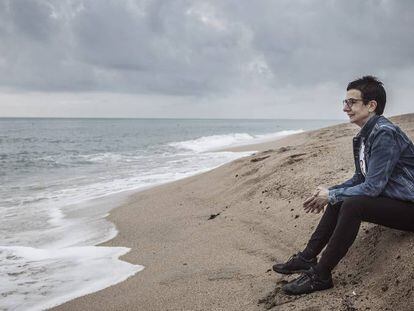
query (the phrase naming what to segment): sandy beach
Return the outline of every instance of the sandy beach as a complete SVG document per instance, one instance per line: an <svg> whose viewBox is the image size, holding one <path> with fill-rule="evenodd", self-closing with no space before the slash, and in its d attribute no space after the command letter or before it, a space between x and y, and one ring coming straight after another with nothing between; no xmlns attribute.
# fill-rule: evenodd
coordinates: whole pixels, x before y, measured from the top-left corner
<svg viewBox="0 0 414 311"><path fill-rule="evenodd" d="M280 292L281 286L296 276L281 276L270 270L275 261L282 261L303 248L322 214L306 214L302 209L302 202L319 185L331 186L348 178L353 174L352 137L359 131L355 125L347 123L297 134L273 142L236 148L232 150L257 150L254 155L237 160L208 172L133 194L125 204L112 210L108 219L115 224L119 232L115 238L101 246L124 246L132 250L121 259L131 263L145 266L144 270L123 282L100 291L68 302L52 310L320 310L414 310L414 233L398 231L370 224L363 224L356 241L347 255L334 271L334 289L296 297L286 296ZM414 140L414 113L390 118Z"/></svg>

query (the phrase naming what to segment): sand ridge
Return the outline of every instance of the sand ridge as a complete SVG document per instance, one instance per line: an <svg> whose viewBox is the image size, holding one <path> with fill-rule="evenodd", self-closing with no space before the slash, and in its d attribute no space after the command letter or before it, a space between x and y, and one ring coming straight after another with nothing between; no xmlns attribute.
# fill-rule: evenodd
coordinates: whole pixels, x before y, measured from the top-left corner
<svg viewBox="0 0 414 311"><path fill-rule="evenodd" d="M112 211L109 220L115 223L119 231L118 236L103 245L110 246L126 246L132 250L121 259L146 266L143 271L119 284L61 305L56 310L324 310L414 310L414 264L414 234L390 229L370 224L363 224L355 242L346 256L334 271L334 289L296 297L289 297L280 292L281 286L296 276L281 276L270 270L274 261L282 261L303 248L322 214L306 214L302 209L302 201L319 185L334 185L350 177L353 173L352 138L359 130L355 125L341 124L317 130L298 134L277 141L249 147L259 151L251 156L236 160L212 171L137 193L131 196L128 202ZM390 118L414 139L414 113Z"/></svg>

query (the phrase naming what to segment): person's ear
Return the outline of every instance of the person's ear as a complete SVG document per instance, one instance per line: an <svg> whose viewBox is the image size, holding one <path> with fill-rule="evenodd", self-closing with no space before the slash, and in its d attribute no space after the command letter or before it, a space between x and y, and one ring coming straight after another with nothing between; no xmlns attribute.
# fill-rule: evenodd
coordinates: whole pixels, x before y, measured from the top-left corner
<svg viewBox="0 0 414 311"><path fill-rule="evenodd" d="M374 100L372 100L368 102L368 108L369 112L375 112L377 106L377 102Z"/></svg>

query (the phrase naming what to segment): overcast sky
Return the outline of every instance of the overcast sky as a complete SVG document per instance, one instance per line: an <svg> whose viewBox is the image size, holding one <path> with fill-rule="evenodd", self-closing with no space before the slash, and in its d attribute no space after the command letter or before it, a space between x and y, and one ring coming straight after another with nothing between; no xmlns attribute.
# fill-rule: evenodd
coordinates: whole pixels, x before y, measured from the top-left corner
<svg viewBox="0 0 414 311"><path fill-rule="evenodd" d="M93 1L71 0L0 0L0 116L111 117L183 117L214 118L316 118L333 119L344 118L341 105L348 82L365 74L377 75L384 82L388 95L386 116L414 111L414 42L412 32L414 28L414 1L376 0L366 1L218 0L187 1L183 0L97 0Z"/></svg>

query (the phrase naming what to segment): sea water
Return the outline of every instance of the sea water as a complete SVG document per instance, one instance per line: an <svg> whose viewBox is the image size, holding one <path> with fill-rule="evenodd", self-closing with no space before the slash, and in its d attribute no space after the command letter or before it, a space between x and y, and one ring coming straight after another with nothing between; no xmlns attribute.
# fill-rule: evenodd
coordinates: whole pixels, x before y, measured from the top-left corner
<svg viewBox="0 0 414 311"><path fill-rule="evenodd" d="M215 151L225 147L255 143L272 140L291 134L339 123L339 120L233 120L179 119L58 119L0 118L0 310L42 310L120 282L133 275L145 267L117 259L128 252L129 248L95 246L116 236L117 231L114 225L105 219L111 209L122 203L129 191L142 189L179 179L209 170L253 152L233 152Z"/></svg>

